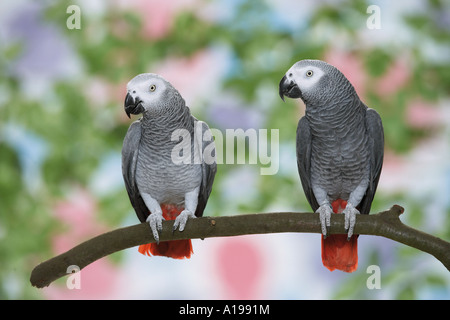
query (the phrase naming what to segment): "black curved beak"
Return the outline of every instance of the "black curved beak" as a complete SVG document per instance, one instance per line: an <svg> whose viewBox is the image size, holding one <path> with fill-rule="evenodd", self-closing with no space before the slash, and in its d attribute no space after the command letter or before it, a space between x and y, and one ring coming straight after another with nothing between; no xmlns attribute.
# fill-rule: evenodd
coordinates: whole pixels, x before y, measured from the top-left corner
<svg viewBox="0 0 450 320"><path fill-rule="evenodd" d="M294 81L290 80L289 81L285 75L281 80L279 86L279 92L280 98L284 101L285 101L284 97L295 98L300 98L302 97L302 93L300 89Z"/></svg>
<svg viewBox="0 0 450 320"><path fill-rule="evenodd" d="M142 105L141 101L138 97L134 98L128 93L127 93L124 104L124 108L126 113L129 118L131 118L130 114L139 114L144 112L144 108Z"/></svg>

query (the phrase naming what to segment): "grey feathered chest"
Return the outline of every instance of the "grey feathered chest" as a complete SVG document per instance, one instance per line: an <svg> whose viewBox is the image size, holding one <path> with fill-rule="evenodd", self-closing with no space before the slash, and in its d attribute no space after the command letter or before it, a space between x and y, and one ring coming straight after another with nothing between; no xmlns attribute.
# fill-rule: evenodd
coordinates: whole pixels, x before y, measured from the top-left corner
<svg viewBox="0 0 450 320"><path fill-rule="evenodd" d="M172 141L172 133L178 129L182 129L187 134L182 138L186 141L190 141L191 147L191 155L194 151L193 146L195 142L193 133L194 119L190 114L186 114L174 116L169 114L162 115L157 119L142 119L142 133L136 169L136 182L140 192L148 193L161 204L174 204L180 206L184 206L185 194L199 186L201 182L201 166L192 162L188 164L184 164L174 163L172 153L181 140Z"/></svg>
<svg viewBox="0 0 450 320"><path fill-rule="evenodd" d="M308 106L307 110L306 117L310 124L312 141L311 142L311 184L319 186L326 191L330 200L333 201L339 199L347 200L350 194L360 183L364 179L369 179L369 149L368 136L366 132L365 117L367 108L359 101L351 100L347 102L352 107L345 107L334 105L328 107L314 108L314 106Z"/></svg>

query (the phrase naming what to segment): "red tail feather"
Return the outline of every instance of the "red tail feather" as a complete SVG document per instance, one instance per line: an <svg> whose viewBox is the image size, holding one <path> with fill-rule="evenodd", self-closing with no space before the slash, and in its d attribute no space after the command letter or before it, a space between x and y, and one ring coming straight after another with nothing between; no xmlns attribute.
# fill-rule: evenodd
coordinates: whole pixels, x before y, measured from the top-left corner
<svg viewBox="0 0 450 320"><path fill-rule="evenodd" d="M193 251L191 240L187 239L188 240L178 240L162 242L159 245L155 243L140 245L138 250L142 254L150 256L164 256L176 259L182 259L187 258L189 259ZM180 208L173 205L162 205L161 208L163 212L163 217L167 220L174 220L185 208Z"/></svg>
<svg viewBox="0 0 450 320"><path fill-rule="evenodd" d="M336 269L348 272L356 271L358 263L357 244L358 235L353 235L348 242L347 235L344 234L328 235L325 240L322 235L322 260L325 267L332 271ZM347 201L339 199L332 203L333 211L335 213L341 213L347 204Z"/></svg>

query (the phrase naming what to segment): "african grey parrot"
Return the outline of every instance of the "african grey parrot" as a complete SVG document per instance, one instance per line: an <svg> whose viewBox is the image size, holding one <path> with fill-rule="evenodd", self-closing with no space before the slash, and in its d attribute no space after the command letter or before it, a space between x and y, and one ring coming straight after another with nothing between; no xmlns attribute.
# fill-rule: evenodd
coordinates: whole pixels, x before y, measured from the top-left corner
<svg viewBox="0 0 450 320"><path fill-rule="evenodd" d="M159 233L162 229L162 220L175 220L173 229L183 231L188 219L202 216L210 194L217 167L215 160L215 150L213 137L207 124L196 119L191 113L180 93L167 81L157 74L146 73L138 75L128 83L124 107L127 114L143 114L142 118L132 123L124 139L122 153L122 171L129 198L141 222L148 221L157 244L140 245L139 250L142 254L166 256L179 259L189 258L192 252L191 240L182 240L159 242ZM209 149L209 158L203 157L205 148ZM184 153L181 162L179 153Z"/></svg>
<svg viewBox="0 0 450 320"><path fill-rule="evenodd" d="M356 213L368 214L377 188L383 161L384 147L384 136L381 118L376 111L367 107L359 98L353 86L337 68L320 60L301 60L293 65L286 73L279 85L279 97L301 98L306 106L305 116L300 119L297 130L297 164L302 185L307 199L314 211L319 214L322 231L322 262L331 272L335 269L351 272L357 269L357 235L353 235ZM332 212L345 214L345 225L348 235L332 235L326 236Z"/></svg>

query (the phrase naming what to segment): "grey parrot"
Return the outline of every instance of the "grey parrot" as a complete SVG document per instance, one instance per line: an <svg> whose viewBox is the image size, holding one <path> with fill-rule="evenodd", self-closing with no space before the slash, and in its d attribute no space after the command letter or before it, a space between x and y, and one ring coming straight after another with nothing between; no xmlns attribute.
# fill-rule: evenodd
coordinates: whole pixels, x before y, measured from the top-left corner
<svg viewBox="0 0 450 320"><path fill-rule="evenodd" d="M122 173L130 201L140 221L148 222L156 243L139 246L141 254L166 256L178 259L189 258L193 251L191 240L178 240L159 243L159 233L162 229L162 220L174 220L174 230L183 231L188 219L202 216L210 194L217 169L213 136L207 124L196 119L191 113L180 93L167 81L157 74L145 73L137 76L128 83L124 106L126 114L143 114L141 118L131 124L124 139L122 153ZM203 157L205 149L209 150L209 157Z"/></svg>
<svg viewBox="0 0 450 320"><path fill-rule="evenodd" d="M384 151L384 136L381 118L376 111L367 107L360 99L351 83L336 67L319 60L301 60L293 65L280 81L279 88L280 97L301 98L306 106L305 116L299 120L296 141L298 170L305 195L313 210L319 214L322 231L322 262L330 270L338 269L348 272L356 270L358 261L357 252L357 236L353 234L357 214L368 214L376 191L382 167ZM330 225L330 218L332 213L344 213L347 235L327 235L327 229Z"/></svg>

